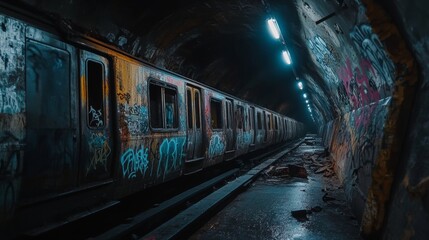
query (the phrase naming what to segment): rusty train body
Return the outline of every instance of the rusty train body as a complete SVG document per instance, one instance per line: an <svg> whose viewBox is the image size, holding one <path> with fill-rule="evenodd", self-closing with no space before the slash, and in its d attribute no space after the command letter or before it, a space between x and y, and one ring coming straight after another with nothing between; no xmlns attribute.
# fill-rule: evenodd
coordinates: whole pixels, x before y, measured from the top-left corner
<svg viewBox="0 0 429 240"><path fill-rule="evenodd" d="M239 99L169 71L151 65L96 40L76 35L65 37L49 24L35 22L28 16L22 17L13 11L0 9L0 220L1 236L6 236L40 227L79 212L103 208L128 195L144 189L203 169L252 151L293 139L303 135L304 129L302 124L292 119L267 109Z"/></svg>

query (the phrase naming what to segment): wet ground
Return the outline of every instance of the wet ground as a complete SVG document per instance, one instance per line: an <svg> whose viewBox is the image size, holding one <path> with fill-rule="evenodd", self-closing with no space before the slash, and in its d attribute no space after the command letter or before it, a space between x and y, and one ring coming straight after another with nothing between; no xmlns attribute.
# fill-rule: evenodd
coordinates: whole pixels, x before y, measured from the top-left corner
<svg viewBox="0 0 429 240"><path fill-rule="evenodd" d="M273 166L267 169L246 191L239 195L225 208L216 215L194 234L189 239L195 240L200 239L220 239L224 240L233 239L326 239L361 239L359 235L359 225L346 203L343 191L332 169L332 165L329 159L329 154L321 145L320 138L307 137L305 142L299 148L285 156Z"/></svg>

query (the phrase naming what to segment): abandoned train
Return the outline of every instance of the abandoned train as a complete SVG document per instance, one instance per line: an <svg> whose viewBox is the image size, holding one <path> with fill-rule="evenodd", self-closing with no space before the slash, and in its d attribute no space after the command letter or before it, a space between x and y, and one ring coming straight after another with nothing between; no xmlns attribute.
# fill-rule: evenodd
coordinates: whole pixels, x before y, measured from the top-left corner
<svg viewBox="0 0 429 240"><path fill-rule="evenodd" d="M81 211L106 207L123 197L141 190L203 169L252 151L302 136L304 129L302 124L292 119L267 109L236 98L171 72L158 68L95 40L79 35L65 37L48 24L30 21L28 16L22 17L9 10L2 10L0 14L0 221L0 236L11 235L46 225Z"/></svg>

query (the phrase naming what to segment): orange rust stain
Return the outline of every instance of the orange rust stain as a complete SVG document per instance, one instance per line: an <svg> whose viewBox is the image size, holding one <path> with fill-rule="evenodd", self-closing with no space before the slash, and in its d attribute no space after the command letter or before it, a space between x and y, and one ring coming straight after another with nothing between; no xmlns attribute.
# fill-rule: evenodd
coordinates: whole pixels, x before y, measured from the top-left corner
<svg viewBox="0 0 429 240"><path fill-rule="evenodd" d="M366 8L366 14L375 34L379 36L380 40L384 43L386 52L395 64L396 70L393 89L392 101L389 107L382 142L382 148L375 161L375 166L372 173L372 183L370 187L361 225L362 234L366 236L376 236L381 234L381 230L383 226L386 212L386 206L388 202L394 177L396 167L400 153L404 132L400 129L405 128L411 108L411 104L414 97L415 86L418 80L415 60L396 27L388 17L382 8L373 0L361 0Z"/></svg>

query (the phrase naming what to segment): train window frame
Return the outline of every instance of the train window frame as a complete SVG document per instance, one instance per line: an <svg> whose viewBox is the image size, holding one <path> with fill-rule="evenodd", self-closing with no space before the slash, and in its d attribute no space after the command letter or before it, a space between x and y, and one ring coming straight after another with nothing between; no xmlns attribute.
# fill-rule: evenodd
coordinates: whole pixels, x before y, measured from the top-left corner
<svg viewBox="0 0 429 240"><path fill-rule="evenodd" d="M147 91L148 101L148 107L149 125L150 129L154 132L177 132L179 129L179 109L178 100L179 96L178 87L175 85L169 84L160 80L152 78L149 78ZM154 127L152 123L153 119L152 118L152 107L151 90L151 86L156 86L160 88L161 112L161 117L162 122L161 127ZM166 90L172 90L175 94L174 103L175 107L173 111L173 127L167 127L167 120L165 112L166 106Z"/></svg>
<svg viewBox="0 0 429 240"><path fill-rule="evenodd" d="M198 103L198 106L195 106L195 112L194 110L195 118L195 125L197 126L194 128L200 130L202 127L201 112L202 114L201 107L202 104L201 99L201 92L198 90L194 90L194 105ZM197 98L198 95L198 100Z"/></svg>
<svg viewBox="0 0 429 240"><path fill-rule="evenodd" d="M249 130L255 130L255 107L251 107L253 106L249 107Z"/></svg>
<svg viewBox="0 0 429 240"><path fill-rule="evenodd" d="M256 113L257 117L256 115L257 121L257 128L258 130L262 130L263 128L262 113L261 111L257 111Z"/></svg>
<svg viewBox="0 0 429 240"><path fill-rule="evenodd" d="M270 130L268 131L272 130L271 120L272 118L271 113L267 113L266 115L268 128L267 130Z"/></svg>
<svg viewBox="0 0 429 240"><path fill-rule="evenodd" d="M106 105L105 100L106 96L105 89L105 81L106 73L105 75L106 68L105 64L101 61L91 58L87 58L85 61L85 74L86 96L86 123L88 128L91 129L104 129L106 126ZM91 122L94 120L90 120L90 112L92 112L92 105L90 105L90 98L94 94L90 94L89 83L90 82L89 78L89 62L92 62L97 64L101 66L101 102L102 106L101 106L100 110L103 110L99 113L97 109L94 109L95 113L93 115L98 113L102 115L101 124L100 126L91 126Z"/></svg>
<svg viewBox="0 0 429 240"><path fill-rule="evenodd" d="M244 106L240 105L236 105L236 112L235 117L236 121L237 129L245 131L245 127L244 110Z"/></svg>
<svg viewBox="0 0 429 240"><path fill-rule="evenodd" d="M275 116L275 120L273 121L275 121L274 125L276 125L274 127L277 132L279 128L278 123L278 116Z"/></svg>
<svg viewBox="0 0 429 240"><path fill-rule="evenodd" d="M209 101L210 107L210 126L212 130L222 130L224 126L223 117L223 101L220 99L212 97L211 96ZM217 112L220 113L220 117L218 117L218 120L220 120L220 126L217 124L216 123L217 128L214 128L213 125L212 107L212 106L213 101L214 103L218 103L221 105L219 105L221 109Z"/></svg>
<svg viewBox="0 0 429 240"><path fill-rule="evenodd" d="M186 98L187 116L187 124L188 129L193 129L193 116L194 112L192 106L193 101L192 98L192 90L191 88L187 88L186 91Z"/></svg>

